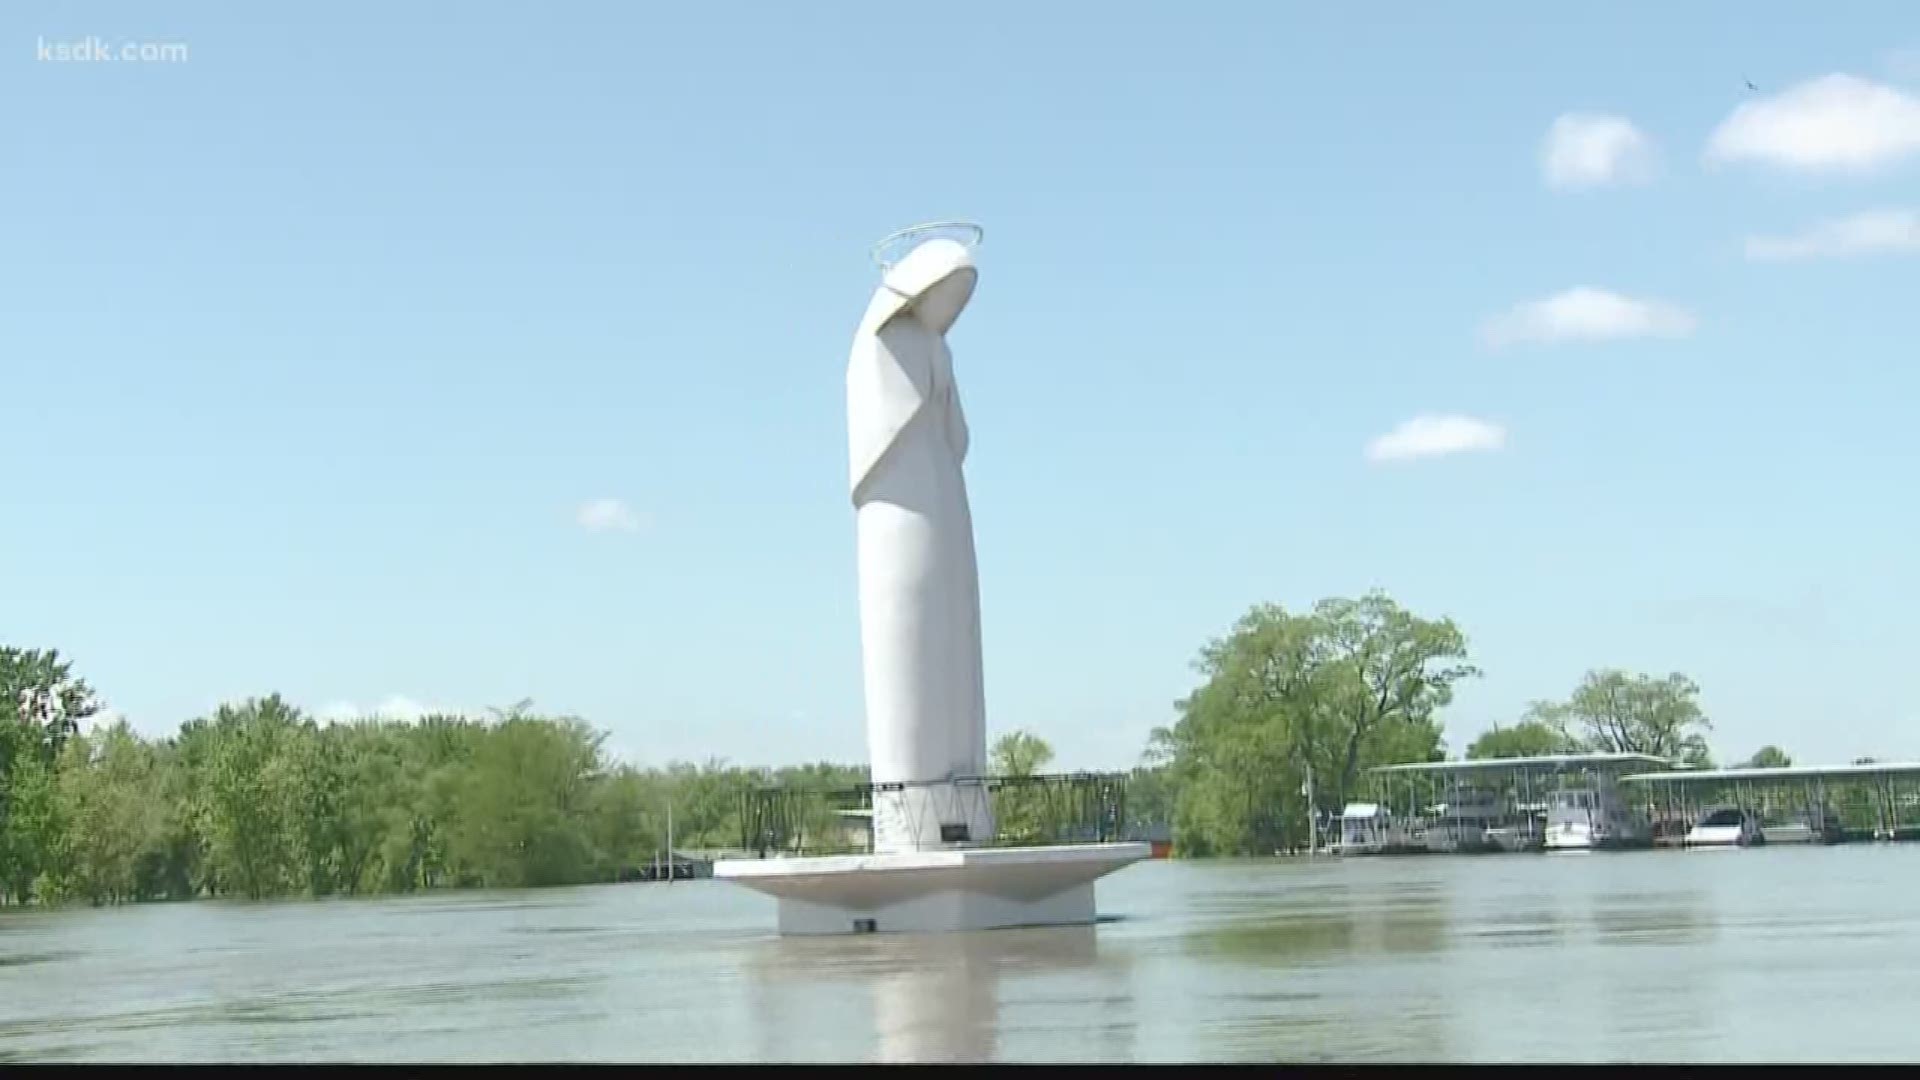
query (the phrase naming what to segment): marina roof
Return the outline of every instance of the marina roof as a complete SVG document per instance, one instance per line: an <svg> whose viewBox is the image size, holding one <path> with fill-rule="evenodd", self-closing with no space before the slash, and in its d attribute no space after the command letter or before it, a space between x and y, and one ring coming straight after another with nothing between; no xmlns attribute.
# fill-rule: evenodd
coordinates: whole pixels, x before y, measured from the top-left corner
<svg viewBox="0 0 1920 1080"><path fill-rule="evenodd" d="M1561 770L1591 768L1610 765L1629 765L1670 767L1673 762L1658 757L1635 753L1587 753L1454 761L1401 763L1374 767L1368 771L1375 773L1489 773Z"/></svg>
<svg viewBox="0 0 1920 1080"><path fill-rule="evenodd" d="M1621 778L1622 782L1685 784L1705 784L1744 780L1833 779L1853 777L1884 775L1920 775L1920 762L1875 762L1874 763L1819 766L1792 766L1776 768L1740 768L1713 770L1688 770L1631 774Z"/></svg>

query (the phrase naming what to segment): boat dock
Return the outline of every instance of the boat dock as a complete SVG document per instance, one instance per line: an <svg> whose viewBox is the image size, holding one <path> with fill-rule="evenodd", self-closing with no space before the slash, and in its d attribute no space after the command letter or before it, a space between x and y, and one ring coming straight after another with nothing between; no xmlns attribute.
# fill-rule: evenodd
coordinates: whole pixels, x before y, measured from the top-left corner
<svg viewBox="0 0 1920 1080"><path fill-rule="evenodd" d="M1350 803L1342 813L1332 848L1343 854L1469 853L1503 851L1920 840L1920 763L1864 761L1850 765L1706 770L1681 768L1661 758L1639 754L1603 753L1394 764L1371 769L1372 801Z"/></svg>
<svg viewBox="0 0 1920 1080"><path fill-rule="evenodd" d="M1670 820L1695 821L1706 812L1723 807L1758 816L1766 843L1801 842L1831 843L1920 839L1920 762L1862 762L1849 765L1705 770L1674 770L1626 775L1622 781L1646 792L1649 813Z"/></svg>

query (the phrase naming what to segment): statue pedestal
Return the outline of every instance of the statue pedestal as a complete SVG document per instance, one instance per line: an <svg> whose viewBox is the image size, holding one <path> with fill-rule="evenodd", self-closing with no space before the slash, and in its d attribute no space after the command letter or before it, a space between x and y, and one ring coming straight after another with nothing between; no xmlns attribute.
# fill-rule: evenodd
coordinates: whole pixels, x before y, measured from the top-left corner
<svg viewBox="0 0 1920 1080"><path fill-rule="evenodd" d="M777 898L779 931L790 936L868 932L939 932L1094 923L1094 880L1151 855L1147 843L1112 843L1021 848L967 848L892 854L724 861L715 865L714 875Z"/></svg>

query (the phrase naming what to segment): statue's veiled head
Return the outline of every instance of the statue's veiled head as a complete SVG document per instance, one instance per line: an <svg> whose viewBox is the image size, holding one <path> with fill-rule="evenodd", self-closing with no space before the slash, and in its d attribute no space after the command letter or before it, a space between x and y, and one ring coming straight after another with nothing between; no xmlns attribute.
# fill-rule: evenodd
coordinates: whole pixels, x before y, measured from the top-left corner
<svg viewBox="0 0 1920 1080"><path fill-rule="evenodd" d="M920 244L886 271L882 286L885 292L893 294L897 306L894 310L910 309L920 321L936 332L944 333L955 321L970 299L977 282L977 273L969 246L950 239L934 238Z"/></svg>

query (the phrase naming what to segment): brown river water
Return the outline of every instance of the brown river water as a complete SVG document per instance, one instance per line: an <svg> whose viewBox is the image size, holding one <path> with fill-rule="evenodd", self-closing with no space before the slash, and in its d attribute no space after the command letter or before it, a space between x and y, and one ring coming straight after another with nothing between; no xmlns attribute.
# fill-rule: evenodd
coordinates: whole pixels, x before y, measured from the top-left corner
<svg viewBox="0 0 1920 1080"><path fill-rule="evenodd" d="M1113 1061L1374 1060L1427 1061L1895 1061L1920 1059L1920 843L1819 848L1141 863L1100 882L1100 925L941 936L777 937L771 900L715 881L314 902L157 904L108 909L0 910L0 1061Z"/></svg>

